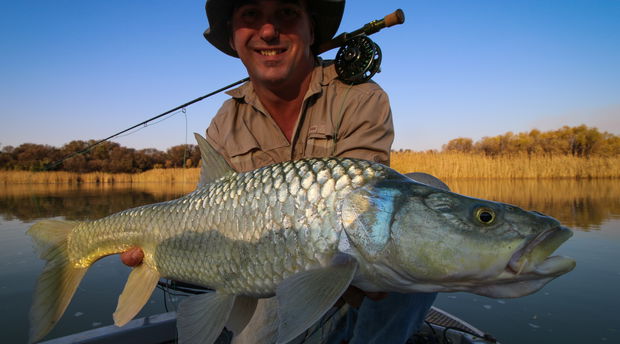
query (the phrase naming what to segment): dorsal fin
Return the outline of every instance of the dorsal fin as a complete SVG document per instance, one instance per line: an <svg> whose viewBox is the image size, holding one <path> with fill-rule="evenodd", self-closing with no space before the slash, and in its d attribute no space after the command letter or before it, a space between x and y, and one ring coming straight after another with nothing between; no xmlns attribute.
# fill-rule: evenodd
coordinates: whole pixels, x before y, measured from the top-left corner
<svg viewBox="0 0 620 344"><path fill-rule="evenodd" d="M198 184L198 188L205 185L230 173L235 173L234 169L232 169L224 158L208 143L204 137L197 133L193 133L196 139L201 153L201 161L202 159L200 177Z"/></svg>

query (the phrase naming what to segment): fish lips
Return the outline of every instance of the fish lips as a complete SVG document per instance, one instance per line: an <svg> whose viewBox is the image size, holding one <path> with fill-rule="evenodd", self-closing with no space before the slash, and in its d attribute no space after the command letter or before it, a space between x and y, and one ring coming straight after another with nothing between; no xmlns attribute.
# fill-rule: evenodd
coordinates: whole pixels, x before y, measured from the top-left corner
<svg viewBox="0 0 620 344"><path fill-rule="evenodd" d="M576 264L574 260L570 258L561 256L550 256L560 245L570 238L573 234L569 228L562 226L557 226L542 232L529 241L512 255L505 270L518 279L530 277L538 278L556 276L564 274L572 270Z"/></svg>
<svg viewBox="0 0 620 344"><path fill-rule="evenodd" d="M566 227L556 226L542 232L527 242L513 254L504 271L496 278L484 283L464 290L488 297L499 298L515 298L531 294L539 290L555 278L572 270L576 264L573 259L561 256L550 256L562 243L572 236L572 231Z"/></svg>

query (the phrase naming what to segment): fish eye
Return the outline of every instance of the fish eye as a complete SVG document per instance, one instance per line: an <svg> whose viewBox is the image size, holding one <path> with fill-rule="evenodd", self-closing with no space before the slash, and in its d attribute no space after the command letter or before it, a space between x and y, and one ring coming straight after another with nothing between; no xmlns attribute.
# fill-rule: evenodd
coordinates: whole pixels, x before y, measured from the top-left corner
<svg viewBox="0 0 620 344"><path fill-rule="evenodd" d="M496 218L496 216L495 211L487 207L480 207L475 210L474 216L475 214L475 219L484 225L490 225L494 223Z"/></svg>

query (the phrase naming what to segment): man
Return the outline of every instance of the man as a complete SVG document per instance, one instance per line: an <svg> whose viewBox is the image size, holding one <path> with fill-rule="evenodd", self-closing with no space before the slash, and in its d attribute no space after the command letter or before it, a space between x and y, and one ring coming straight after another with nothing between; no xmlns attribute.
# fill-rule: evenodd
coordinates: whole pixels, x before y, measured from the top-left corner
<svg viewBox="0 0 620 344"><path fill-rule="evenodd" d="M258 0L250 1L206 0L206 10L210 27L204 33L205 38L218 49L231 56L240 58L250 77L250 82L226 93L232 97L223 104L207 130L206 139L228 162L236 170L241 172L284 161L304 158L333 156L358 158L389 164L389 154L394 134L388 97L378 85L372 82L355 85L349 85L339 80L332 64L323 62L316 57L318 46L334 37L344 10L344 0ZM434 299L435 294L400 295L366 294L351 286L343 297L353 307L348 316L330 336L329 342L370 343L404 343L421 322L426 311ZM269 342L274 334L275 300L260 301L255 315L249 325L234 341L243 343ZM135 249L123 254L121 258L126 265L135 266L141 262L141 250Z"/></svg>
<svg viewBox="0 0 620 344"><path fill-rule="evenodd" d="M232 13L234 1L207 1L207 13L211 27L205 32L205 37L220 50L232 56L239 57L246 67L252 81L229 93L233 98L224 103L207 130L207 140L236 170L247 171L273 163L306 157L345 156L366 159L388 164L390 147L393 140L393 130L388 98L378 85L370 83L354 86L346 85L338 80L333 65L326 68L320 67L314 53L319 45L332 37L337 29L344 6L344 1L311 1L309 10L315 13L314 17L310 16L303 2L293 1L258 1L242 2Z"/></svg>

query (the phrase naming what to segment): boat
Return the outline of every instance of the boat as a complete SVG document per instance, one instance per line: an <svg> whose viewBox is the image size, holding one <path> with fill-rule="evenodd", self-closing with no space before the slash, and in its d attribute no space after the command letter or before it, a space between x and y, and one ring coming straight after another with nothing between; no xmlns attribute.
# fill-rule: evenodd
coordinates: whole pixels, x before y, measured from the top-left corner
<svg viewBox="0 0 620 344"><path fill-rule="evenodd" d="M167 344L176 343L176 312L168 312L132 320L122 327L111 325L81 332L45 341L39 344L133 344L137 343L146 344ZM408 344L494 344L498 342L494 337L482 331L444 310L433 306L429 311L420 330L409 339Z"/></svg>

